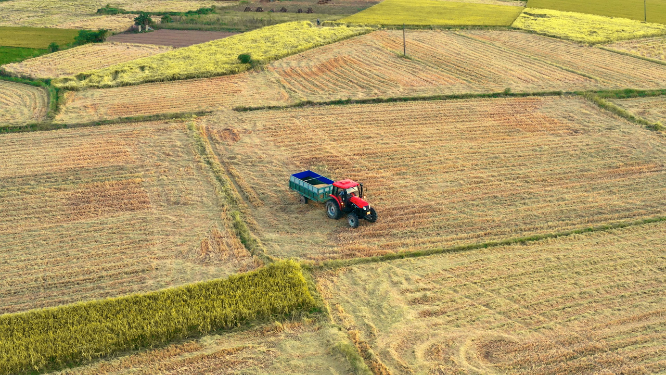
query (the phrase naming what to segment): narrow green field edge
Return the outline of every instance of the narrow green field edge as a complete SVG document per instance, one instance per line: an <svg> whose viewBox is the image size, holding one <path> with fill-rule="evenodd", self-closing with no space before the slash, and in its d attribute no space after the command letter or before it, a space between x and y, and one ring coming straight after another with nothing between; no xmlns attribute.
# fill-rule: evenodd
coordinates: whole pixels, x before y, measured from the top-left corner
<svg viewBox="0 0 666 375"><path fill-rule="evenodd" d="M311 272L353 266L370 263L384 262L398 259L413 258L421 257L440 254L464 252L482 249L519 244L525 244L538 241L563 237L579 234L614 230L634 226L636 226L666 221L666 216L649 218L633 221L627 221L559 232L521 237L497 241L492 241L480 243L455 246L446 248L435 248L427 250L393 253L380 256L371 257L324 261L320 263L308 262L301 262L302 267Z"/></svg>
<svg viewBox="0 0 666 375"><path fill-rule="evenodd" d="M155 292L81 303L53 308L0 316L0 374L15 374L58 369L77 365L90 360L128 351L159 346L177 340L241 326L257 321L297 315L299 311L306 312L316 306L299 264L293 261L283 261L252 272L232 276L227 279L214 280Z"/></svg>

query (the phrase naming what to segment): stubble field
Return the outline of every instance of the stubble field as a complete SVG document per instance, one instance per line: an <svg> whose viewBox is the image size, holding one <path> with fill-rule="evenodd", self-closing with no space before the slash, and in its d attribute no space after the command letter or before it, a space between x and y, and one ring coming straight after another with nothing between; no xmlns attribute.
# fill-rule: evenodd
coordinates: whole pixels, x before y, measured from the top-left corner
<svg viewBox="0 0 666 375"><path fill-rule="evenodd" d="M609 100L633 114L639 116L656 123L666 124L666 97L648 97L644 98L618 99Z"/></svg>
<svg viewBox="0 0 666 375"><path fill-rule="evenodd" d="M635 40L625 41L610 44L603 46L606 48L636 55L665 62L666 62L666 37L657 37L655 38L644 38Z"/></svg>
<svg viewBox="0 0 666 375"><path fill-rule="evenodd" d="M408 58L402 57L402 36L400 31L379 31L308 51L268 64L264 70L218 78L147 84L142 86L68 92L57 121L63 123L84 122L128 116L231 108L239 106L251 107L290 104L301 100L321 101L397 97L501 92L507 89L514 92L576 91L629 88L654 89L666 84L666 70L662 65L598 49L547 37L520 32L498 31L410 31L407 35Z"/></svg>
<svg viewBox="0 0 666 375"><path fill-rule="evenodd" d="M29 85L0 80L0 127L5 126L9 126L41 121L45 118L48 108L48 94L46 89Z"/></svg>
<svg viewBox="0 0 666 375"><path fill-rule="evenodd" d="M0 297L0 314L157 289L223 276L254 268L254 261L235 235L225 211L218 200L214 180L198 156L185 124L176 122L131 124L120 126L5 135L0 149L1 162L0 175L0 222L0 272L3 276Z"/></svg>
<svg viewBox="0 0 666 375"><path fill-rule="evenodd" d="M99 69L120 63L168 51L173 48L162 46L124 43L100 43L98 44L89 44L49 54L18 63L4 65L2 69L11 74L23 77L47 79L75 75L91 70Z"/></svg>
<svg viewBox="0 0 666 375"><path fill-rule="evenodd" d="M663 235L666 226L663 222L608 232L600 232L532 243L422 258L356 266L322 273L317 277L322 293L327 300L335 322L348 329L361 348L368 347L376 355L374 365L377 373L410 374L417 373L442 374L585 374L610 373L643 374L659 373L666 369L666 321L663 292L663 256L666 246Z"/></svg>
<svg viewBox="0 0 666 375"><path fill-rule="evenodd" d="M666 144L663 137L624 120L610 116L583 99L570 97L532 97L528 98L439 101L345 106L224 114L204 119L219 156L236 180L252 209L258 233L271 255L316 260L370 256L403 251L413 251L562 231L602 224L666 215L666 196L664 159ZM299 205L296 193L288 190L287 182L290 174L307 168L335 179L350 178L366 184L369 202L378 210L379 219L374 225L363 221L358 229L349 229L344 220L336 222L326 218L322 204Z"/></svg>
<svg viewBox="0 0 666 375"><path fill-rule="evenodd" d="M175 344L159 349L127 356L57 373L75 375L124 374L239 374L349 374L354 372L340 353L331 350L331 346L339 342L346 342L345 335L337 330L324 325L310 322L286 322L282 324L271 324L249 330L221 335L210 335L197 340Z"/></svg>

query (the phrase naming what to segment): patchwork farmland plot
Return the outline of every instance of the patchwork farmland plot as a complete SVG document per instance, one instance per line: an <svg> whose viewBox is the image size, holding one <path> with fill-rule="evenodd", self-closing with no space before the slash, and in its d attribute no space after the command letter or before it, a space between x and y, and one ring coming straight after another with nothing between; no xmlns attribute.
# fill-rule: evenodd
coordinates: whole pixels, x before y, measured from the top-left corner
<svg viewBox="0 0 666 375"><path fill-rule="evenodd" d="M592 0L583 2L576 0L528 0L527 7L532 8L552 9L562 11L586 13L614 17L627 18L642 21L646 15L644 6L647 6L647 22L666 23L666 3L659 0Z"/></svg>
<svg viewBox="0 0 666 375"><path fill-rule="evenodd" d="M656 38L648 38L614 43L606 45L603 47L610 49L639 56L666 62L666 37L658 37Z"/></svg>
<svg viewBox="0 0 666 375"><path fill-rule="evenodd" d="M162 46L119 43L93 43L50 54L18 63L5 65L2 69L13 75L34 78L54 78L73 75L91 70L107 67L115 64L153 55L171 50L171 48Z"/></svg>
<svg viewBox="0 0 666 375"><path fill-rule="evenodd" d="M78 123L132 116L208 110L229 109L238 106L267 105L283 105L291 102L287 93L273 80L263 74L254 72L247 72L242 74L212 78L160 83L144 84L139 87L133 86L104 89L76 91L68 91L65 95L65 105L56 118L57 123Z"/></svg>
<svg viewBox="0 0 666 375"><path fill-rule="evenodd" d="M634 58L595 48L582 46L574 43L527 33L520 33L512 31L496 31L470 30L461 33L475 39L484 41L506 50L525 54L571 71L593 78L603 85L608 88L633 88L654 89L666 86L666 70L662 65Z"/></svg>
<svg viewBox="0 0 666 375"><path fill-rule="evenodd" d="M327 272L320 275L318 281L336 322L348 329L361 348L367 345L376 356L375 369L387 368L393 374L430 373L440 374L469 373L500 373L523 374L660 373L666 368L666 317L664 313L663 255L666 250L664 239L666 226L663 222L608 232L591 233L533 243L421 258L364 265Z"/></svg>
<svg viewBox="0 0 666 375"><path fill-rule="evenodd" d="M218 277L254 268L253 260L235 235L216 195L214 179L200 160L184 123L143 123L119 126L20 134L3 135L0 150L0 212L0 272L3 276L0 297L0 314L167 287Z"/></svg>
<svg viewBox="0 0 666 375"><path fill-rule="evenodd" d="M666 204L665 167L666 141L661 136L621 119L609 115L583 99L564 97L525 98L417 102L249 112L203 119L220 157L246 198L257 223L256 230L270 255L317 260L370 256L403 251L414 251L556 232L597 225L664 215ZM307 168L336 179L349 178L366 183L369 200L377 210L380 219L374 224L364 223L354 231L345 222L327 219L322 204L299 205L297 194L288 190L287 181L290 174Z"/></svg>
<svg viewBox="0 0 666 375"><path fill-rule="evenodd" d="M666 124L666 97L660 97L635 98L627 99L614 99L610 101L633 114L639 116L656 123Z"/></svg>
<svg viewBox="0 0 666 375"><path fill-rule="evenodd" d="M84 375L94 375L106 373L121 374L171 374L186 373L265 374L349 374L353 372L348 363L340 354L331 353L331 343L348 341L341 331L310 323L285 323L260 327L252 330L222 335L206 336L199 340L176 344L138 354L100 362L88 366L60 372L59 374Z"/></svg>
<svg viewBox="0 0 666 375"><path fill-rule="evenodd" d="M0 80L0 127L23 124L30 122L39 122L45 118L48 108L48 94L46 89L24 84Z"/></svg>
<svg viewBox="0 0 666 375"><path fill-rule="evenodd" d="M451 32L410 31L408 35L408 60L399 56L403 50L401 31L379 31L370 34L286 58L269 65L269 70L278 76L283 86L299 99L320 100L420 95L499 92L509 88L515 92L528 92L566 90L573 87L588 88L601 87L590 79L532 59L528 57L469 39Z"/></svg>

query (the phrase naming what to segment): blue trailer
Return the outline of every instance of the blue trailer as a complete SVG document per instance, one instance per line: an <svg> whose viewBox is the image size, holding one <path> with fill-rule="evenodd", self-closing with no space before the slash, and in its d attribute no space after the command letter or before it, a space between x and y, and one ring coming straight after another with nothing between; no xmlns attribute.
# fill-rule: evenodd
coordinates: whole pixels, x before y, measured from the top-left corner
<svg viewBox="0 0 666 375"><path fill-rule="evenodd" d="M301 202L306 203L310 200L323 203L329 200L333 187L334 181L309 170L297 173L291 175L289 181L289 188L297 192L301 195Z"/></svg>

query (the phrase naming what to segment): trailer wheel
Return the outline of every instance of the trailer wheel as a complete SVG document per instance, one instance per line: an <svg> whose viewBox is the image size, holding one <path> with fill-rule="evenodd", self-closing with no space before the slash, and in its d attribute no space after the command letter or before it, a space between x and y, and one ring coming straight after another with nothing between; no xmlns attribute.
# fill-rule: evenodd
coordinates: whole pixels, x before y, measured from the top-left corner
<svg viewBox="0 0 666 375"><path fill-rule="evenodd" d="M302 204L308 204L308 198L302 195L300 195L299 202Z"/></svg>
<svg viewBox="0 0 666 375"><path fill-rule="evenodd" d="M350 213L347 217L347 219L348 223L351 228L357 228L359 225L359 220L358 216L354 213Z"/></svg>
<svg viewBox="0 0 666 375"><path fill-rule="evenodd" d="M327 216L332 219L339 219L341 214L340 209L337 202L333 199L331 199L326 202L326 208Z"/></svg>
<svg viewBox="0 0 666 375"><path fill-rule="evenodd" d="M366 220L370 222L376 222L377 218L377 214L374 208L370 208L370 214L365 216Z"/></svg>

